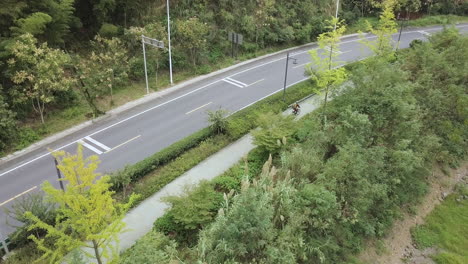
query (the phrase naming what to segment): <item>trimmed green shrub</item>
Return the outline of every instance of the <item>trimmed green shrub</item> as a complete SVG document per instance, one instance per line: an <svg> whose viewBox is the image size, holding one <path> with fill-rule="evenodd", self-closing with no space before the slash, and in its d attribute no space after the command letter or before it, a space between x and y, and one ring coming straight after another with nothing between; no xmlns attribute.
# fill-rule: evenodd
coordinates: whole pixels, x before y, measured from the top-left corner
<svg viewBox="0 0 468 264"><path fill-rule="evenodd" d="M176 251L177 244L172 240L162 234L152 231L139 240L132 248L128 250L122 255L119 263L126 264L138 264L157 263L161 264L170 263L179 263L176 261L177 249Z"/></svg>
<svg viewBox="0 0 468 264"><path fill-rule="evenodd" d="M141 177L146 175L151 172L159 166L164 165L173 160L182 154L186 151L196 146L201 142L206 139L210 137L213 133L210 128L205 128L179 141L143 160L133 165L127 167L123 170L118 171L110 175L121 178L126 178L120 174L127 174L133 181Z"/></svg>

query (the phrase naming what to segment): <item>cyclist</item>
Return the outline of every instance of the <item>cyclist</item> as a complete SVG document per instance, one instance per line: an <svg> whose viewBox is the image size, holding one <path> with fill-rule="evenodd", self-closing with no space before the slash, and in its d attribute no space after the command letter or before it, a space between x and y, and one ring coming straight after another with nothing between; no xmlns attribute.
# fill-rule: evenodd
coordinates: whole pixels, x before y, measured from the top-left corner
<svg viewBox="0 0 468 264"><path fill-rule="evenodd" d="M293 114L296 115L297 115L300 109L300 106L297 101L294 105L293 103L292 110L293 108Z"/></svg>

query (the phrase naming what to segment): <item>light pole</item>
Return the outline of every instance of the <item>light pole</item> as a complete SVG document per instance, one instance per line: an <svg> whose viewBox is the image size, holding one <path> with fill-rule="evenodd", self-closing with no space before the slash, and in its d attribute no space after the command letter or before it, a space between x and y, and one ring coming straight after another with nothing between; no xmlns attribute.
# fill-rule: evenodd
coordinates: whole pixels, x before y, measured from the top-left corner
<svg viewBox="0 0 468 264"><path fill-rule="evenodd" d="M339 3L339 0L337 0L336 5L335 22L334 27L334 31L336 31L338 20ZM329 62L329 70L331 70L332 61L333 45L330 45L330 49Z"/></svg>
<svg viewBox="0 0 468 264"><path fill-rule="evenodd" d="M60 171L58 167L58 163L56 158L54 158L55 167L56 167L57 174L59 181L60 186L63 192L64 191L65 191L63 184L63 183Z"/></svg>
<svg viewBox="0 0 468 264"><path fill-rule="evenodd" d="M397 20L400 20L401 22L398 40L397 43L396 50L400 49L399 48L400 40L401 40L402 30L404 26L404 23L407 19L404 18L400 19L400 13L398 13ZM408 10L406 10L407 14L408 17Z"/></svg>
<svg viewBox="0 0 468 264"><path fill-rule="evenodd" d="M147 72L146 57L146 53L145 46L144 37L142 34L142 43L144 59L144 66L145 76L146 86L147 94L149 94L149 88Z"/></svg>
<svg viewBox="0 0 468 264"><path fill-rule="evenodd" d="M5 257L8 256L10 252L9 251L8 246L6 241L6 237L5 239L0 231L0 241L5 252Z"/></svg>
<svg viewBox="0 0 468 264"><path fill-rule="evenodd" d="M289 55L290 53L289 52L287 53L286 62L285 76L284 80L283 95L283 101L285 101L285 95L287 82L288 68L288 63L290 59L293 59L294 60L293 64L297 64L297 59L295 58L290 58Z"/></svg>
<svg viewBox="0 0 468 264"><path fill-rule="evenodd" d="M169 58L170 76L170 80L171 86L173 83L172 66L171 46L171 38L170 23L170 19L169 4L169 0L167 0L167 11L168 29L168 42Z"/></svg>
<svg viewBox="0 0 468 264"><path fill-rule="evenodd" d="M337 0L336 10L335 17L337 20L338 16L339 4L339 0ZM336 21L334 26L334 30L336 30L337 25L337 21Z"/></svg>

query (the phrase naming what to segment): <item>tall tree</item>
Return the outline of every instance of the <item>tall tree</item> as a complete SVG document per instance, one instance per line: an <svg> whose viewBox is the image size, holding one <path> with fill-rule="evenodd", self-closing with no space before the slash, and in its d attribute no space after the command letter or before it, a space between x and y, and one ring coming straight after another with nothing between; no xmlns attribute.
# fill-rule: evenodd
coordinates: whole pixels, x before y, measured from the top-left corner
<svg viewBox="0 0 468 264"><path fill-rule="evenodd" d="M65 71L65 67L70 61L70 57L61 50L49 48L46 43L38 45L37 41L30 33L20 36L14 45L9 48L13 56L8 62L11 81L16 85L16 89L12 91L12 95L17 102L23 102L30 101L34 110L40 115L42 124L45 124L44 115L45 111L48 104L58 99L55 94L58 91L64 91L69 90L74 80L68 76Z"/></svg>
<svg viewBox="0 0 468 264"><path fill-rule="evenodd" d="M321 34L318 39L318 45L320 49L315 49L310 52L312 64L308 65L308 69L311 74L311 78L317 85L320 93L324 89L324 124L326 124L326 110L329 94L331 89L339 87L347 78L347 72L345 68L339 67L338 55L339 57L339 44L340 38L346 30L346 28L338 18L333 18L328 21L328 27L333 30Z"/></svg>
<svg viewBox="0 0 468 264"><path fill-rule="evenodd" d="M199 61L200 56L201 58L201 53L205 51L207 47L207 36L209 32L209 26L196 17L192 17L186 20L178 20L176 23L176 29L175 33L180 44L180 48L184 50L190 58L192 63L195 66Z"/></svg>
<svg viewBox="0 0 468 264"><path fill-rule="evenodd" d="M127 53L120 40L116 38L106 39L99 36L96 36L92 44L94 48L89 57L83 58L79 58L75 68L77 76L79 80L79 88L88 104L92 109L95 116L103 113L103 111L98 108L96 102L96 98L103 95L110 94L111 98L111 106L113 103L113 88L125 82L128 76L128 60Z"/></svg>
<svg viewBox="0 0 468 264"><path fill-rule="evenodd" d="M41 259L46 259L52 262L60 261L62 257L74 249L78 248L88 255L84 248L89 247L94 250L94 256L99 264L103 263L103 258L109 260L118 257L118 250L116 246L118 242L118 236L124 229L125 225L121 220L136 197L132 195L128 204L118 204L113 198L110 190L109 175L102 176L94 171L98 168L99 161L97 156L83 157L82 146L79 145L76 156L62 151L53 154L59 161L58 167L63 174L63 180L66 184L65 191L54 188L49 182L45 182L42 187L49 200L58 204L57 215L55 226L47 224L28 211L25 216L34 222L29 229L38 228L46 230L48 234L41 240L33 236L29 236L37 245L39 249L45 252ZM51 240L52 244L46 243L46 238Z"/></svg>
<svg viewBox="0 0 468 264"><path fill-rule="evenodd" d="M5 148L9 142L11 142L14 138L15 133L16 135L16 122L15 118L16 116L14 112L10 110L8 105L4 100L1 94L0 95L0 153L5 150ZM1 89L2 88L0 84L0 91Z"/></svg>
<svg viewBox="0 0 468 264"><path fill-rule="evenodd" d="M382 12L380 15L378 25L374 28L367 20L367 26L368 30L378 38L374 40L363 39L362 42L372 50L376 56L381 58L390 60L394 58L395 52L394 54L392 35L397 32L397 24L395 20L395 16L394 11L396 4L396 0L385 0L382 4Z"/></svg>

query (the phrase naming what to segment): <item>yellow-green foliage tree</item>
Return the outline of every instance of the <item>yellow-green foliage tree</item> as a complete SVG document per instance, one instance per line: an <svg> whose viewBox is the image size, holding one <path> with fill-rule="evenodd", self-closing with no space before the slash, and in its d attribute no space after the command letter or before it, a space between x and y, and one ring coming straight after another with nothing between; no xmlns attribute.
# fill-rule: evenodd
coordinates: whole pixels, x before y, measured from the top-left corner
<svg viewBox="0 0 468 264"><path fill-rule="evenodd" d="M47 43L39 44L36 38L32 35L28 33L18 37L17 41L9 49L13 56L7 61L11 80L14 84L15 88L11 94L16 102L31 102L33 109L40 115L42 124L45 123L44 115L47 105L58 99L56 95L58 91L64 91L69 90L74 81L65 71L65 67L70 61L70 57L61 50L48 47Z"/></svg>
<svg viewBox="0 0 468 264"><path fill-rule="evenodd" d="M323 33L319 36L317 43L318 43L319 49L315 49L310 51L312 63L308 65L308 70L311 74L311 78L316 84L318 91L316 92L324 92L324 120L326 120L326 108L329 95L331 89L339 87L347 78L347 72L345 68L339 67L340 63L338 60L339 52L339 42L341 37L346 30L346 29L342 22L337 18L333 18L327 22L331 31Z"/></svg>
<svg viewBox="0 0 468 264"><path fill-rule="evenodd" d="M118 257L118 236L124 229L125 225L122 221L125 214L135 199L133 195L127 204L118 204L112 197L113 192L109 190L110 186L109 181L110 177L106 175L102 176L94 171L98 168L99 161L97 156L83 157L82 149L79 145L76 156L62 151L53 154L59 161L58 167L63 174L63 181L67 183L64 191L54 188L51 183L45 182L42 187L46 195L47 199L59 205L55 226L45 223L28 211L25 215L35 223L29 229L40 228L46 230L47 234L42 240L30 235L30 237L44 253L40 260L46 260L52 263L59 263L66 254L77 248L89 257L94 257L99 264L105 259L109 260ZM94 255L87 253L86 248L94 249Z"/></svg>
<svg viewBox="0 0 468 264"><path fill-rule="evenodd" d="M394 10L397 3L395 0L386 0L381 4L382 10L377 27L374 28L368 21L367 26L368 31L375 35L377 38L373 40L363 39L361 42L370 48L374 53L378 57L389 60L394 59L395 54L393 46L392 35L397 32L397 24L395 20Z"/></svg>

